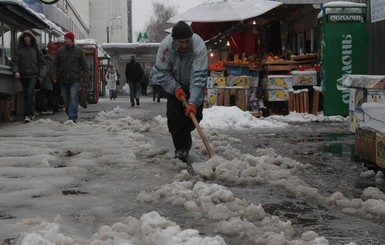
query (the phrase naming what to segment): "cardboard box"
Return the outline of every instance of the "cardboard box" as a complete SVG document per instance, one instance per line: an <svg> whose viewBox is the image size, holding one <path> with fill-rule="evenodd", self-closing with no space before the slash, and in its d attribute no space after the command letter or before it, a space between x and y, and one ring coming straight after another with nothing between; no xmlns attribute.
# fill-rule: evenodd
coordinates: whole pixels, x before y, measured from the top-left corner
<svg viewBox="0 0 385 245"><path fill-rule="evenodd" d="M207 106L210 107L214 105L217 105L217 88L210 88L212 89L207 89L207 93L206 96Z"/></svg>
<svg viewBox="0 0 385 245"><path fill-rule="evenodd" d="M376 130L369 128L363 128L359 127L356 129L355 140L355 146L354 155L356 159L368 161L372 163L376 163L376 137L377 133Z"/></svg>
<svg viewBox="0 0 385 245"><path fill-rule="evenodd" d="M341 79L350 84L351 87L356 87L370 89L385 89L385 78L384 76L376 75L348 75L345 77Z"/></svg>
<svg viewBox="0 0 385 245"><path fill-rule="evenodd" d="M293 81L292 85L295 86L313 86L317 85L317 73L316 71L312 71L308 70L310 71L292 71L291 73L293 77Z"/></svg>
<svg viewBox="0 0 385 245"><path fill-rule="evenodd" d="M255 87L259 87L259 71L250 71L249 74L251 77L251 81L252 85L250 86Z"/></svg>
<svg viewBox="0 0 385 245"><path fill-rule="evenodd" d="M209 76L208 78L207 76L207 88L213 88L222 86L226 86L226 77Z"/></svg>
<svg viewBox="0 0 385 245"><path fill-rule="evenodd" d="M355 110L357 111L349 111L349 128L351 132L355 133L357 128L364 122L364 113L363 111L359 111Z"/></svg>
<svg viewBox="0 0 385 245"><path fill-rule="evenodd" d="M367 89L366 97L366 101L364 102L372 103L370 102L377 103L385 104L385 90L381 89Z"/></svg>
<svg viewBox="0 0 385 245"><path fill-rule="evenodd" d="M249 105L248 107L249 90L248 88L234 87L219 87L221 88L217 88L217 105L220 106L236 106L242 110L244 111L248 111Z"/></svg>
<svg viewBox="0 0 385 245"><path fill-rule="evenodd" d="M227 76L227 86L232 86L247 87L251 87L252 85L252 81L250 76L241 76L229 75L231 76Z"/></svg>
<svg viewBox="0 0 385 245"><path fill-rule="evenodd" d="M385 128L385 104L380 103L376 103L370 102L372 103L363 103L362 108L364 115L364 121L361 125L365 127L369 127L377 129Z"/></svg>
<svg viewBox="0 0 385 245"><path fill-rule="evenodd" d="M287 89L267 89L265 92L265 100L270 101L288 101L289 99L289 93Z"/></svg>
<svg viewBox="0 0 385 245"><path fill-rule="evenodd" d="M353 111L357 110L358 111L362 111L362 109L361 107L364 102L366 102L366 90L362 88L349 88L349 94L350 92L349 101L349 110Z"/></svg>
<svg viewBox="0 0 385 245"><path fill-rule="evenodd" d="M210 70L209 72L210 76L217 77L224 77L225 75L225 71L223 70L224 71L220 70Z"/></svg>
<svg viewBox="0 0 385 245"><path fill-rule="evenodd" d="M264 86L265 89L287 89L292 88L293 81L293 77L290 75L269 75L265 81Z"/></svg>
<svg viewBox="0 0 385 245"><path fill-rule="evenodd" d="M381 132L377 132L376 135L376 159L375 163L380 167L385 168L385 134Z"/></svg>
<svg viewBox="0 0 385 245"><path fill-rule="evenodd" d="M226 65L226 69L227 75L244 75L248 76L249 74L249 70L248 66L240 66L230 65Z"/></svg>

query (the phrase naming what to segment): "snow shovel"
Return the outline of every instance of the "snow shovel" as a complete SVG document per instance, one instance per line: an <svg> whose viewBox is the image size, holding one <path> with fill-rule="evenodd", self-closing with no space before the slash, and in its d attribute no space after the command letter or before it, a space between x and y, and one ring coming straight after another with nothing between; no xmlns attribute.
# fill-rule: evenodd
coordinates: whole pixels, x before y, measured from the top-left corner
<svg viewBox="0 0 385 245"><path fill-rule="evenodd" d="M200 126L194 114L192 113L190 113L190 117L193 122L193 123L199 134L207 150L210 157L211 157L215 154L214 153L211 148ZM185 97L183 96L181 96L184 107L187 108L188 104Z"/></svg>

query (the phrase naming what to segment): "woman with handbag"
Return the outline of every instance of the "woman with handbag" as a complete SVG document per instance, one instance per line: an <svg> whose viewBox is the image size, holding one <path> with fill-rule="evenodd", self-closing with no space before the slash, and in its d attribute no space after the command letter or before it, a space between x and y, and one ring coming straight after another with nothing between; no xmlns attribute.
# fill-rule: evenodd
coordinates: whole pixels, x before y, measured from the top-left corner
<svg viewBox="0 0 385 245"><path fill-rule="evenodd" d="M117 86L118 76L117 71L113 65L110 65L110 66L106 74L106 77L105 77L107 85L107 89L109 90L110 100L114 99L115 101L117 97Z"/></svg>

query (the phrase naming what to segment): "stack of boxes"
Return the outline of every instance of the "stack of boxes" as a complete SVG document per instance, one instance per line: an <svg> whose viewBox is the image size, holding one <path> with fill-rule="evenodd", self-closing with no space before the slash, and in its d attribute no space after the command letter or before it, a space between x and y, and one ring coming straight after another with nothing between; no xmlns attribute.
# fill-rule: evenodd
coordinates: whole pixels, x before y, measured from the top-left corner
<svg viewBox="0 0 385 245"><path fill-rule="evenodd" d="M214 105L223 106L236 106L245 111L247 111L250 109L249 100L250 96L253 91L251 88L258 87L259 77L259 72L257 71L250 72L248 66L236 66L232 65L227 67L226 71L226 75L224 71L210 71L210 75L207 79L207 89L205 101L205 106L210 107Z"/></svg>
<svg viewBox="0 0 385 245"><path fill-rule="evenodd" d="M344 85L348 85L350 90L349 107L350 131L355 133L355 148L354 153L356 159L362 160L373 163L380 167L385 169L385 76L361 75L349 75L341 79Z"/></svg>
<svg viewBox="0 0 385 245"><path fill-rule="evenodd" d="M265 100L269 102L276 101L288 101L289 97L289 89L291 89L292 88L293 80L291 75L268 75L267 78L264 83L265 95Z"/></svg>
<svg viewBox="0 0 385 245"><path fill-rule="evenodd" d="M376 76L364 75L366 76L354 75L349 75L344 78L352 81L349 90L350 94L349 101L349 111L350 131L355 133L358 127L385 127L385 77L383 78Z"/></svg>
<svg viewBox="0 0 385 245"><path fill-rule="evenodd" d="M217 88L220 87L225 87L226 85L226 78L223 73L223 76L209 76L207 79L207 84L205 100L205 107L210 107L214 105L217 105ZM217 74L212 74L215 75L219 75Z"/></svg>
<svg viewBox="0 0 385 245"><path fill-rule="evenodd" d="M265 79L263 85L265 100L269 109L273 113L282 113L287 114L289 109L289 111L295 111L300 113L309 112L310 99L312 98L312 94L308 91L313 91L312 87L317 85L317 71L313 70L302 71L296 70L290 72L290 74L285 73L277 75L268 75Z"/></svg>

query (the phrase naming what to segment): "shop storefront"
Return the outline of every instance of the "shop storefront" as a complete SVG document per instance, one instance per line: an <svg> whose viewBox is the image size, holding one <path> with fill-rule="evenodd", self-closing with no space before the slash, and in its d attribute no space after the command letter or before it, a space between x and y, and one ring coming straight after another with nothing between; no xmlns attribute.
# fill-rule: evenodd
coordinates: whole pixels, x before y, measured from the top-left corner
<svg viewBox="0 0 385 245"><path fill-rule="evenodd" d="M16 104L16 93L22 90L21 84L15 80L12 75L11 68L12 56L17 46L17 39L21 32L25 30L31 30L41 40L43 35L49 35L52 31L52 27L37 14L29 8L17 1L6 1L0 0L0 13L1 11L0 20L0 98L3 102L1 104L2 114L5 110L8 114L9 108L7 107L11 106L11 110L14 111ZM0 115L0 120L5 121L4 116ZM3 105L5 100L7 109Z"/></svg>
<svg viewBox="0 0 385 245"><path fill-rule="evenodd" d="M261 116L263 108L266 115L277 114L287 114L290 110L300 112L310 112L313 108L313 86L320 86L319 71L320 71L319 60L320 35L317 19L320 9L311 4L283 4L255 17L241 21L221 22L192 22L191 28L206 40L209 56L210 73L207 90L206 106L218 105L231 106L235 105L244 110L250 110ZM289 102L292 90L305 90L310 90L302 100L307 100L301 111L296 110ZM320 108L316 107L314 113L318 112Z"/></svg>

